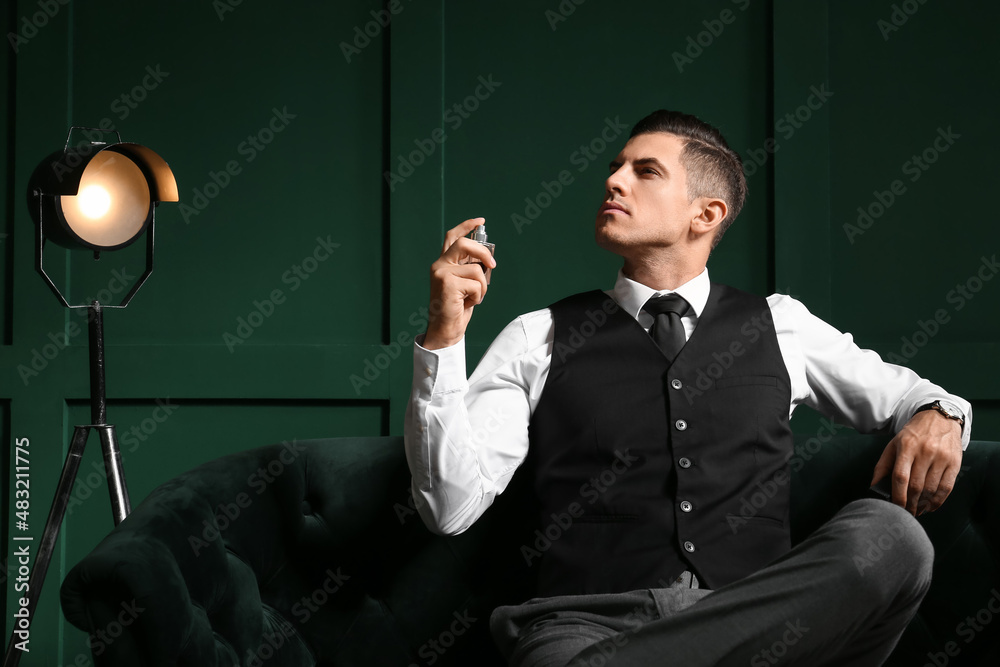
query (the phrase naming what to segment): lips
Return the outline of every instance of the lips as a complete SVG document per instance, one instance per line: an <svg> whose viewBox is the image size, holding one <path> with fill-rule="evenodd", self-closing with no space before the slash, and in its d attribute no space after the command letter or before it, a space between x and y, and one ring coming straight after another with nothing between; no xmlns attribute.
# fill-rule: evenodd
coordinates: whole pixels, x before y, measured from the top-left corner
<svg viewBox="0 0 1000 667"><path fill-rule="evenodd" d="M627 214L628 212L625 207L618 203L613 201L609 201L604 203L599 210L599 213L602 214L609 213L613 211L619 211Z"/></svg>

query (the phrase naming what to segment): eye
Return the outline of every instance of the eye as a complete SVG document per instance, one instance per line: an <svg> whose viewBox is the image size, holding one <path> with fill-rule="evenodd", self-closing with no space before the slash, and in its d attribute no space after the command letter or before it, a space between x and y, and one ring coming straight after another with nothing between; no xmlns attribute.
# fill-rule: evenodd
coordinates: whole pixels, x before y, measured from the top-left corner
<svg viewBox="0 0 1000 667"><path fill-rule="evenodd" d="M658 172L654 169L650 167L645 167L641 169L640 173L645 174L649 174L658 175Z"/></svg>

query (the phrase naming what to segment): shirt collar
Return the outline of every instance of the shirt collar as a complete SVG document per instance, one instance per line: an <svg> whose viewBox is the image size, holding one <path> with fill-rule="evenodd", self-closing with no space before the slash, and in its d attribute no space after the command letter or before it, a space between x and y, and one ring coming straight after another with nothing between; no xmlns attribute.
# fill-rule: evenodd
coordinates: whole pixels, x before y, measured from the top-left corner
<svg viewBox="0 0 1000 667"><path fill-rule="evenodd" d="M699 319L706 305L711 287L707 266L699 275L680 286L675 290L656 290L625 277L621 269L619 269L615 285L611 295L618 304L629 314L637 320L639 313L650 297L676 293L683 297L690 305L696 315Z"/></svg>

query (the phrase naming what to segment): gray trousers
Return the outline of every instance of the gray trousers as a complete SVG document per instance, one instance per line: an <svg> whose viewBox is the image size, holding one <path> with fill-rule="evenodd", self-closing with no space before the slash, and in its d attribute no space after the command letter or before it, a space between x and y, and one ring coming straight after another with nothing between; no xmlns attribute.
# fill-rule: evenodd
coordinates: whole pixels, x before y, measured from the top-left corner
<svg viewBox="0 0 1000 667"><path fill-rule="evenodd" d="M868 499L851 502L794 549L761 570L715 591L675 586L614 594L562 596L532 599L520 605L499 607L491 616L493 638L512 667L697 667L797 665L849 667L882 665L894 647L929 588L934 550L922 527L904 509L882 500Z"/></svg>

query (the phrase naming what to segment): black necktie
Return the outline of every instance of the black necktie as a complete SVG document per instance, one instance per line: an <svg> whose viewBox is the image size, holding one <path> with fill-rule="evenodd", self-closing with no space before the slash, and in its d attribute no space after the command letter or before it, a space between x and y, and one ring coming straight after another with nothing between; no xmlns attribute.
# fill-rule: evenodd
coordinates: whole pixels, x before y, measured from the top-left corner
<svg viewBox="0 0 1000 667"><path fill-rule="evenodd" d="M653 316L654 322L649 332L654 341L671 363L687 341L681 317L689 308L688 302L678 294L670 294L649 299L642 309Z"/></svg>

